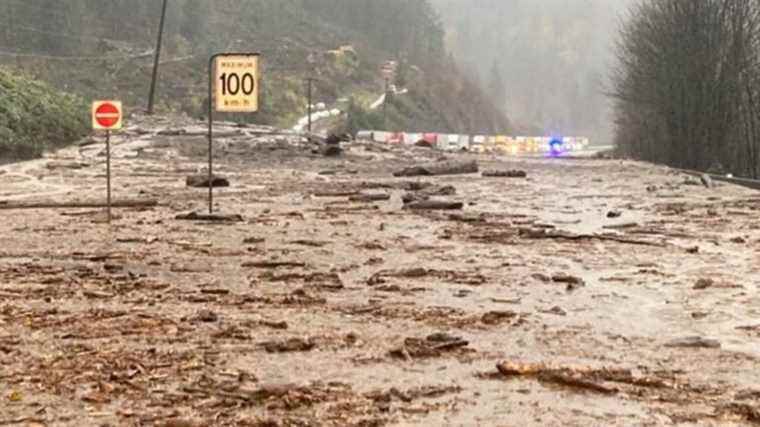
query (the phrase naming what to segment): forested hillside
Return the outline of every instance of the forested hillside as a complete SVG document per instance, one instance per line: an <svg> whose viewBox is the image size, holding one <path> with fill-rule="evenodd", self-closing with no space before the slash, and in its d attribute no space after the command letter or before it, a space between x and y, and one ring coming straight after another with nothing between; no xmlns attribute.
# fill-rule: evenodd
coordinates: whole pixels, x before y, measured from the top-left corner
<svg viewBox="0 0 760 427"><path fill-rule="evenodd" d="M519 129L524 132L579 134L591 137L594 142L611 142L610 107L605 93L607 70L612 63L614 39L620 16L631 2L627 0L483 0L431 0L444 18L447 42L459 62L478 77L481 85L505 111Z"/></svg>
<svg viewBox="0 0 760 427"><path fill-rule="evenodd" d="M291 126L305 110L304 78L317 77L315 101L333 104L340 98L353 97L361 104L382 94L384 83L380 70L384 61L393 60L404 64L399 83L408 84L412 94L423 94L435 89L435 105L429 106L430 100L406 99L403 108L414 107L407 115L391 114L395 119L388 127L411 127L422 121L430 128L418 130L492 132L506 130L508 123L476 86L468 83L444 51L444 34L435 12L427 1L379 0L169 0L158 94L158 110L180 110L196 115L203 114L206 98L206 73L208 57L216 51L257 51L263 54L262 110L253 120L262 123ZM96 0L4 0L0 7L0 64L18 68L86 98L122 98L132 107L145 108L161 6L161 0L126 0L111 2ZM434 120L422 107L432 107Z"/></svg>

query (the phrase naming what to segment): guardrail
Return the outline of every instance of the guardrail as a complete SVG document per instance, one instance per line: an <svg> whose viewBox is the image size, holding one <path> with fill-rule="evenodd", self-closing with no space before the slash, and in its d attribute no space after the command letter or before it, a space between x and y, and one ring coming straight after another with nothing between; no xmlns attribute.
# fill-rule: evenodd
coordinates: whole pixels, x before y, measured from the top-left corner
<svg viewBox="0 0 760 427"><path fill-rule="evenodd" d="M756 180L747 178L742 178L730 177L723 175L713 174L690 170L680 169L675 169L686 174L693 176L699 177L705 175L709 176L712 180L716 181L729 183L735 185L741 186L747 188L760 191L760 180Z"/></svg>

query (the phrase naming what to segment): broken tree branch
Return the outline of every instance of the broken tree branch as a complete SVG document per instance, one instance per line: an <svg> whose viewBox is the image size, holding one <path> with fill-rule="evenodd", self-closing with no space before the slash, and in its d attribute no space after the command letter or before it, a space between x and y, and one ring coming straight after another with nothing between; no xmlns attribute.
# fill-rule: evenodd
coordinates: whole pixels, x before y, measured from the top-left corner
<svg viewBox="0 0 760 427"><path fill-rule="evenodd" d="M103 202L90 201L86 202L16 202L0 201L0 210L46 209L83 209L106 208L107 204ZM123 200L111 202L111 208L145 208L158 206L158 200Z"/></svg>
<svg viewBox="0 0 760 427"><path fill-rule="evenodd" d="M469 162L441 162L410 167L394 173L394 177L432 176L466 174L478 173L479 169L477 162L473 161Z"/></svg>

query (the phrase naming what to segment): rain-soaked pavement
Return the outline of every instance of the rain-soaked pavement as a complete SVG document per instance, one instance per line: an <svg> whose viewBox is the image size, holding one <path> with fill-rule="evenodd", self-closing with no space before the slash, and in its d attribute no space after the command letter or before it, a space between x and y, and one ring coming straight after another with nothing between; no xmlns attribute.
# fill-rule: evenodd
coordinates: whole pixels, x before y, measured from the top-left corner
<svg viewBox="0 0 760 427"><path fill-rule="evenodd" d="M2 209L17 202L102 200L104 185L103 141L66 149L45 159L0 168L0 425L111 426L348 426L752 425L760 422L760 194L724 183L710 189L668 168L627 161L585 159L513 159L471 154L447 154L448 160L477 160L481 169L522 169L529 178L486 178L478 174L394 179L392 171L445 156L429 149L349 144L343 157L329 158L311 152L312 146L256 128L218 127L217 170L233 184L216 192L219 211L243 216L242 223L177 221L178 215L204 209L206 190L186 187L185 178L205 167L203 124L156 121L135 126L115 138L114 189L116 199L156 199L160 206L120 209L111 227L103 223L102 209ZM460 211L417 211L402 208L407 192L466 204ZM390 200L350 201L360 194L389 194Z"/></svg>

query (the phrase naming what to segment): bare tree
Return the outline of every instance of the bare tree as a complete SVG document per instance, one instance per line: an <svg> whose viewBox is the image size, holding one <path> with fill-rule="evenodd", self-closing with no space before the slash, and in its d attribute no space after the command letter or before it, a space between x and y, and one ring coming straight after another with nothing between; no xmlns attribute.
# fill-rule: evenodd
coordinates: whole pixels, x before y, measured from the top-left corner
<svg viewBox="0 0 760 427"><path fill-rule="evenodd" d="M756 176L758 172L758 142L760 119L760 76L757 65L760 30L760 1L710 0L647 0L632 8L622 29L617 51L618 64L613 73L613 96L615 103L616 142L623 153L642 159L688 168L726 170Z"/></svg>

